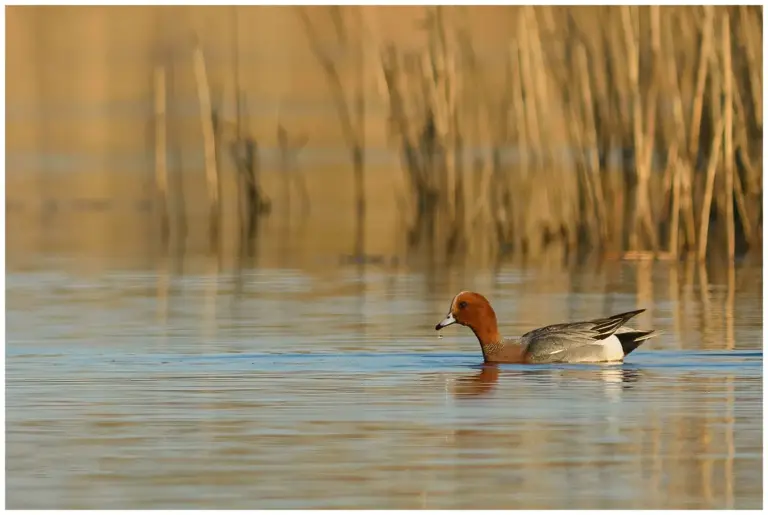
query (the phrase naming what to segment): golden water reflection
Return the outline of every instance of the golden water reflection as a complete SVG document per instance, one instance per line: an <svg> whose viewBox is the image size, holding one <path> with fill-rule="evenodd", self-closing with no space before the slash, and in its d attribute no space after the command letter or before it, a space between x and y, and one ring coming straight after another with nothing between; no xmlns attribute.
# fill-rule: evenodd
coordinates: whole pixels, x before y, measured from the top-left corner
<svg viewBox="0 0 768 515"><path fill-rule="evenodd" d="M568 266L503 263L494 268L475 269L470 264L426 267L404 255L377 265L348 265L329 253L304 254L267 230L252 260L207 252L160 253L155 256L97 254L71 246L14 254L7 271L7 455L8 507L18 508L760 508L762 496L762 278L760 267L742 263L728 270L713 264L607 261ZM644 345L623 366L484 367L471 333L458 327L437 339L432 325L457 290L471 288L485 292L496 305L504 334L514 335L543 324L651 306L638 323L664 332Z"/></svg>

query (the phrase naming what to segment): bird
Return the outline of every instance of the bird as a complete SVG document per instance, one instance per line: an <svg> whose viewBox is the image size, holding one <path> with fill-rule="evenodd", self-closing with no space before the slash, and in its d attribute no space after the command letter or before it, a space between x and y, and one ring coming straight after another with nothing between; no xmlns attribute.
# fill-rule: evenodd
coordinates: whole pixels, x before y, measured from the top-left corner
<svg viewBox="0 0 768 515"><path fill-rule="evenodd" d="M496 315L489 301L481 294L469 291L462 291L453 298L447 316L434 327L438 331L455 323L472 329L480 345L485 363L512 363L529 364L552 363L619 363L644 342L658 334L656 330L637 330L624 325L632 318L646 310L640 309L593 320L555 324L532 330L516 338L503 338L499 333Z"/></svg>

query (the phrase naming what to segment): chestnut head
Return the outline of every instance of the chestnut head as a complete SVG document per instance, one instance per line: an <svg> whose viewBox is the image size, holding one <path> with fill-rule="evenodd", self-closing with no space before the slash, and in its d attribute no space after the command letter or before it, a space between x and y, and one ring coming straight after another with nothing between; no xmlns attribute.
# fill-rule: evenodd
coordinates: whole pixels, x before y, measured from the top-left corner
<svg viewBox="0 0 768 515"><path fill-rule="evenodd" d="M496 318L495 313L487 299L482 295L478 293L466 291L462 291L453 298L447 317L436 325L435 329L439 330L450 325L457 324L469 327L474 330L477 330L484 326L496 328Z"/></svg>

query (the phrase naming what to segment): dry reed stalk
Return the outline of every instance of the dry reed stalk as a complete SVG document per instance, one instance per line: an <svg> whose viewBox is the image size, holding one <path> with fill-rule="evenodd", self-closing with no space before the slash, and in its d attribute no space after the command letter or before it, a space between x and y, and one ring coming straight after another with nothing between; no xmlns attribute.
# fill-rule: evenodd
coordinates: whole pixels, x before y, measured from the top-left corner
<svg viewBox="0 0 768 515"><path fill-rule="evenodd" d="M681 94L677 78L677 68L674 56L675 42L670 30L669 24L664 24L665 46L671 52L666 52L664 56L660 56L663 62L661 83L663 87L663 96L671 100L672 106L672 115L671 120L665 117L662 118L665 139L671 141L664 178L664 195L666 203L668 193L672 189L673 178L672 180L673 171L672 166L676 166L676 160L671 162L669 158L673 148L676 156L679 148L687 149L685 127Z"/></svg>
<svg viewBox="0 0 768 515"><path fill-rule="evenodd" d="M758 182L762 176L755 172L755 168L752 164L749 148L749 139L746 127L748 123L748 116L744 108L738 86L733 91L735 110L736 123L735 124L737 145L743 166L745 170L746 180L745 191L746 195L757 194L761 189Z"/></svg>
<svg viewBox="0 0 768 515"><path fill-rule="evenodd" d="M446 212L446 201L444 192L448 185L445 179L445 170L438 163L443 154L438 152L441 143L445 134L445 126L435 88L435 79L430 51L430 47L421 56L421 64L419 80L423 96L421 100L423 106L425 133L416 145L421 151L423 167L421 171L423 180L429 194L433 196L433 201L430 206L430 212L427 219L429 225L427 231L431 245L435 240L442 241L446 232L446 228L441 215Z"/></svg>
<svg viewBox="0 0 768 515"><path fill-rule="evenodd" d="M682 170L680 174L681 188L681 208L685 229L683 233L685 236L686 248L693 250L696 244L696 235L694 209L694 196L693 179L694 173L691 165L689 161L681 162Z"/></svg>
<svg viewBox="0 0 768 515"><path fill-rule="evenodd" d="M759 128L762 128L762 76L760 72L762 69L762 64L756 55L756 48L762 48L762 34L754 35L754 28L749 16L748 10L748 6L742 5L739 6L741 25L741 30L740 32L744 39L744 47L747 58L749 78L749 84L753 102L755 120Z"/></svg>
<svg viewBox="0 0 768 515"><path fill-rule="evenodd" d="M612 66L611 71L614 81L609 86L613 86L608 93L613 102L613 107L619 112L619 119L615 122L616 136L622 145L627 144L626 137L633 139L635 135L632 131L633 125L633 82L631 78L631 65L637 66L637 58L633 62L627 42L634 46L634 39L633 32L626 32L623 28L625 24L625 13L620 7L611 11L610 26L607 31L608 42ZM632 30L631 17L630 11L626 11L628 18L630 30ZM630 97L627 102L626 94Z"/></svg>
<svg viewBox="0 0 768 515"><path fill-rule="evenodd" d="M492 93L487 86L483 70L477 65L475 53L466 32L460 32L456 35L461 38L461 52L462 74L455 73L453 108L455 117L454 122L457 131L456 146L456 162L464 169L466 158L463 145L469 140L471 147L478 148L489 142L488 155L473 159L469 165L471 170L466 181L462 181L464 230L467 239L466 244L468 248L481 248L490 253L498 249L498 238L494 238L490 233L494 226L493 210L497 199L491 188L495 175L501 188L506 190L507 184L498 176L502 173L501 165L498 161L498 147L509 141L506 118L509 112L509 94L503 94L498 106L495 105ZM472 76L475 80L464 83L461 78L465 76ZM508 65L505 80L509 81ZM488 134L482 132L487 126Z"/></svg>
<svg viewBox="0 0 768 515"><path fill-rule="evenodd" d="M173 208L168 210L172 213L171 224L176 235L176 240L182 242L186 241L188 230L186 215L187 211L186 204L184 182L184 174L177 170L169 169L169 192L173 189ZM180 131L181 121L170 105L167 105L167 145L170 151L177 155L181 153L179 138L174 138ZM166 85L169 98L179 94L176 78L180 68L179 60L175 60L168 63L166 67ZM184 252L183 244L179 248L180 253Z"/></svg>
<svg viewBox="0 0 768 515"><path fill-rule="evenodd" d="M666 164L662 181L662 200L661 204L662 208L669 204L670 195L674 196L675 185L678 178L678 173L679 145L677 139L673 139L668 150L666 158ZM661 227L668 217L679 216L679 210L675 216L675 210L679 208L679 186L678 189L678 204L670 206L669 213L664 213L663 209L660 209L660 213L656 221L657 225Z"/></svg>
<svg viewBox="0 0 768 515"><path fill-rule="evenodd" d="M356 117L357 144L352 154L355 183L356 221L356 253L362 257L365 250L365 235L366 215L365 168L366 114L365 82L366 68L363 34L366 32L361 14L361 10L366 8L361 6L354 11L357 15L356 23L358 30L357 51L353 53L354 57L354 65L356 69L355 101L354 105ZM359 273L363 274L365 269L361 268ZM362 281L359 286L363 288Z"/></svg>
<svg viewBox="0 0 768 515"><path fill-rule="evenodd" d="M726 216L727 245L728 259L732 262L735 255L735 232L733 206L734 185L733 177L734 173L733 130L733 75L731 63L730 21L727 10L722 19L722 27L724 79L724 107L725 153L724 157L725 165L725 188L726 200L725 204Z"/></svg>
<svg viewBox="0 0 768 515"><path fill-rule="evenodd" d="M761 219L756 212L760 209L762 198L762 175L755 169L750 156L746 126L748 118L745 112L741 100L738 86L734 91L736 118L734 125L736 131L736 142L741 164L744 170L744 183L742 188L742 180L739 173L734 173L734 182L737 205L742 223L743 232L748 246L752 247L760 236ZM752 230L754 220L756 231Z"/></svg>
<svg viewBox="0 0 768 515"><path fill-rule="evenodd" d="M164 66L156 66L154 75L155 91L155 177L157 198L160 205L161 231L162 239L166 242L169 235L169 214L168 191L167 150L167 119L166 98L167 94L166 81L166 72Z"/></svg>
<svg viewBox="0 0 768 515"><path fill-rule="evenodd" d="M485 222L492 234L489 243L489 250L501 254L502 245L507 243L500 222L502 218L507 216L505 199L509 194L508 167L503 165L501 161L501 148L511 142L513 129L510 123L510 118L512 114L512 82L510 53L511 49L508 45L505 51L505 61L504 92L498 106L498 117L493 138L490 163L486 167L478 160L474 160L471 165L476 175L482 174L479 187L485 194L484 205ZM506 225L508 231L514 232L514 221L508 221ZM490 117L495 107L489 102L488 107Z"/></svg>
<svg viewBox="0 0 768 515"><path fill-rule="evenodd" d="M398 53L391 44L384 47L380 53L380 64L382 77L387 90L390 118L390 131L399 134L402 141L406 142L410 140L410 134L411 130L405 113L404 100L401 94L403 83ZM407 144L403 144L406 166L399 167L402 172L402 189L398 198L401 213L407 221L413 209L413 203L408 191L409 180L412 184L417 178L413 175L416 167L414 161L416 157Z"/></svg>
<svg viewBox="0 0 768 515"><path fill-rule="evenodd" d="M530 31L525 16L520 16L520 67L523 89L526 95L524 106L527 132L529 137L530 145L525 151L532 150L536 175L546 175L541 166L542 142L541 123L539 119L539 109L536 92L538 75L535 71L532 60L531 39ZM542 250L542 242L540 238L536 238L537 220L531 215L536 215L539 220L543 219L548 220L552 218L549 199L550 189L546 187L536 188L535 180L532 176L529 183L533 193L533 198L527 198L528 202L538 202L537 211L528 213L525 234L528 244L527 248L530 257L539 257ZM538 197L543 195L543 199ZM544 180L546 184L546 176Z"/></svg>
<svg viewBox="0 0 768 515"><path fill-rule="evenodd" d="M425 63L431 73L427 81L436 121L436 125L439 138L445 142L447 147L442 158L445 189L446 193L443 199L446 211L443 215L447 218L445 226L451 226L452 230L456 230L458 215L457 197L461 190L459 183L460 179L457 173L456 144L459 137L458 128L456 124L455 88L456 80L456 72L454 57L448 48L442 6L436 6L433 12L433 17L430 34L429 64Z"/></svg>
<svg viewBox="0 0 768 515"><path fill-rule="evenodd" d="M588 221L590 230L585 233L591 244L596 245L601 244L600 240L594 241L595 235L600 235L600 231L598 227L599 221L597 211L597 204L595 196L595 189L592 182L592 162L587 154L591 152L592 147L583 141L581 134L587 132L579 122L579 116L576 111L574 103L570 102L568 107L569 127L571 140L580 150L582 164L579 168L583 184L583 189L586 196L584 200L586 213L585 217Z"/></svg>
<svg viewBox="0 0 768 515"><path fill-rule="evenodd" d="M576 58L581 79L581 89L585 115L587 147L589 155L587 160L591 179L591 187L598 227L600 239L605 239L608 234L607 221L605 211L605 199L602 188L602 182L600 174L598 139L594 113L593 99L591 89L587 53L584 45L579 44L576 48Z"/></svg>
<svg viewBox="0 0 768 515"><path fill-rule="evenodd" d="M608 83L611 76L606 70L611 64L611 53L610 46L606 42L609 36L607 31L601 31L598 38L592 41L588 54L594 58L587 64L591 64L588 75L594 88L593 98L596 106L596 121L605 124L614 123L610 115L613 91L609 87ZM613 131L609 130L604 130L597 133L597 147L604 150L611 146L611 142L614 136ZM611 196L607 195L605 200L610 200Z"/></svg>
<svg viewBox="0 0 768 515"><path fill-rule="evenodd" d="M672 175L673 187L673 191L670 228L669 233L669 244L668 251L673 256L677 256L679 245L678 243L679 231L680 197L681 178L679 161L675 152Z"/></svg>
<svg viewBox="0 0 768 515"><path fill-rule="evenodd" d="M640 149L645 179L645 188L640 192L643 197L644 210L641 214L641 220L644 224L646 232L651 242L652 249L656 251L658 246L657 241L656 227L652 220L652 206L649 196L650 180L657 119L657 103L661 70L659 64L661 60L661 37L659 9L659 5L651 5L650 10L651 18L652 76L647 97L645 122L644 147Z"/></svg>
<svg viewBox="0 0 768 515"><path fill-rule="evenodd" d="M753 237L750 216L747 207L741 180L739 174L734 172L733 175L734 195L737 207L742 224L742 228L746 242L750 247L753 243Z"/></svg>
<svg viewBox="0 0 768 515"><path fill-rule="evenodd" d="M589 74L594 80L596 91L595 97L599 110L597 120L599 129L598 138L603 156L603 166L612 168L612 172L616 171L609 163L610 153L617 148L625 148L626 128L628 121L627 104L621 96L626 90L626 59L622 53L624 46L617 36L618 31L609 29L598 31L602 45L596 52L600 51L592 61L594 70ZM609 222L610 239L616 250L624 249L625 227L629 202L626 201L626 173L609 173L606 178L606 200L610 211ZM619 9L606 10L606 26L614 27L621 24Z"/></svg>
<svg viewBox="0 0 768 515"><path fill-rule="evenodd" d="M703 6L704 12L704 19L702 23L702 40L700 52L699 65L697 73L695 94L693 104L690 126L689 151L689 156L692 161L696 162L697 157L700 146L699 137L700 132L705 89L709 63L712 50L712 43L714 31L714 6Z"/></svg>
<svg viewBox="0 0 768 515"><path fill-rule="evenodd" d="M529 37L528 39L534 73L535 87L533 93L536 100L539 114L547 111L545 109L556 107L548 101L556 99L550 97L546 72L548 66L544 59L543 51L541 41L541 32L535 10L533 6L526 6L523 11L524 17L527 21L526 27ZM552 122L554 117L548 116L542 118L540 126L542 142L548 137L551 137L553 131ZM550 163L544 168L548 169Z"/></svg>
<svg viewBox="0 0 768 515"><path fill-rule="evenodd" d="M636 172L637 176L635 210L632 229L629 241L630 250L639 250L639 223L647 209L646 196L649 172L645 164L643 157L645 147L644 142L642 115L642 102L639 81L639 53L633 11L637 7L627 6L621 6L621 16L627 56L628 75L631 99L632 119Z"/></svg>
<svg viewBox="0 0 768 515"><path fill-rule="evenodd" d="M479 174L477 181L478 192L474 196L477 200L473 210L468 212L469 214L468 218L473 227L479 224L490 229L493 220L492 211L492 198L494 167L498 168L501 166L491 163L477 163L473 163L476 178ZM493 238L489 238L488 247L495 247L499 244ZM503 187L503 181L500 181L500 187Z"/></svg>
<svg viewBox="0 0 768 515"><path fill-rule="evenodd" d="M208 189L210 221L209 232L212 243L218 239L218 235L220 220L220 185L218 169L216 158L216 142L212 117L212 108L211 97L203 51L198 41L196 41L193 56L194 73L196 78L198 98L201 119L206 177Z"/></svg>
<svg viewBox="0 0 768 515"><path fill-rule="evenodd" d="M684 160L680 161L677 171L680 184L680 207L683 217L686 247L693 248L695 244L695 228L693 192L693 170L691 164L695 159L689 155ZM669 94L672 100L674 125L674 142L682 149L690 148L685 143L691 141L686 132L686 125L684 120L683 95L678 78L679 74L673 50L667 58L667 71L666 76L670 90ZM671 30L673 25L667 22L666 26L667 40L670 47L674 48L674 38ZM703 89L700 95L703 102Z"/></svg>
<svg viewBox="0 0 768 515"><path fill-rule="evenodd" d="M241 90L239 48L240 47L238 6L234 5L231 8L231 16L232 30L231 34L232 68L235 96L235 145L233 154L236 164L235 171L236 173L237 201L238 222L240 227L241 243L246 239L242 236L247 232L246 225L246 198L247 194L245 185L246 177L239 163L239 157L237 147L242 140L242 116L243 112L241 103L242 99Z"/></svg>
<svg viewBox="0 0 768 515"><path fill-rule="evenodd" d="M526 106L530 115L531 128L535 136L534 144L536 172L542 182L549 185L541 190L546 199L545 203L547 207L546 219L550 219L554 215L550 214L551 198L559 195L560 185L550 181L551 163L546 148L545 141L554 136L549 130L549 117L544 115L546 108L555 106L546 106L545 94L546 84L537 50L539 38L538 23L534 14L532 6L524 6L520 18L525 28L524 34L525 50L523 63L527 65L524 79L530 79L525 82L527 99Z"/></svg>
<svg viewBox="0 0 768 515"><path fill-rule="evenodd" d="M706 255L710 213L715 177L717 166L720 159L720 149L723 136L724 123L721 117L717 122L713 138L712 151L708 165L706 183L702 206L700 222L698 256L700 260L704 259Z"/></svg>
<svg viewBox="0 0 768 515"><path fill-rule="evenodd" d="M521 9L509 62L509 76L501 102L493 98L479 65L465 63L460 73L450 70L453 54L447 32L439 27L443 10L438 9L430 36L429 58L422 61L418 72L406 71L405 85L388 84L394 125L400 125L401 145L416 201L439 204L431 218L438 221L431 237L441 241L440 228L464 233L474 247L511 244L528 250L529 258L540 252L537 236L560 231L565 235L575 226L585 229L582 236L598 242L619 233L633 225L631 246L657 246L660 233L671 222L668 237L670 253L707 248L701 240L702 226L696 218L705 203L716 199L720 210L728 179L716 175L721 158L744 167L741 177L733 168L732 192L745 238L755 233L748 214L761 190L759 168L750 163L748 148L755 124L750 105L742 106L738 89L754 86L760 74L732 77L730 87L735 115L731 113L732 150L713 152L718 142L710 144L711 130L724 115L716 99L722 93L723 73L720 32L714 28L715 8L669 10L663 22L659 7L601 9L598 16L569 13L561 17L552 10ZM625 199L624 174L602 178L603 156L617 147L635 149L635 210ZM471 141L482 144L488 130L495 150L477 162L474 173L462 174L461 128ZM553 148L564 140L582 150L575 191L559 172L563 166ZM513 172L500 162L500 147L512 143L521 151L521 164ZM659 181L652 172L654 148L665 151L668 163ZM754 23L752 10L742 10L739 27ZM559 24L567 25L565 41L551 38ZM698 173L698 161L708 159L712 173ZM599 209L618 207L617 216L598 213ZM672 112L660 108L662 98L671 100ZM491 220L496 234L484 232L485 220ZM702 51L692 60L685 58L696 45ZM736 38L742 46L754 31ZM732 66L740 66L743 54L736 54ZM462 78L473 77L461 88ZM649 28L650 40L641 35ZM622 203L631 207L621 213ZM582 202L582 210L572 208Z"/></svg>
<svg viewBox="0 0 768 515"><path fill-rule="evenodd" d="M721 55L717 48L713 48L710 54L710 68L711 72L709 76L711 88L710 90L712 101L709 102L710 116L711 120L716 126L723 116L723 107L721 102L716 100L722 93L722 69L720 65L720 61ZM721 154L720 159L723 159Z"/></svg>
<svg viewBox="0 0 768 515"><path fill-rule="evenodd" d="M298 191L301 201L301 216L303 220L308 216L310 208L310 199L308 190L303 176L299 171L297 163L299 153L307 143L308 139L305 134L292 142L290 137L278 118L277 136L277 140L279 152L279 166L280 174L283 179L283 200L288 223L290 223L291 211L291 189L293 185Z"/></svg>
<svg viewBox="0 0 768 515"><path fill-rule="evenodd" d="M481 258L485 261L493 252L498 251L498 242L493 236L494 227L491 213L492 199L491 190L493 183L493 164L492 159L487 162L483 160L477 160L469 165L471 169L467 172L468 180L463 184L464 198L469 200L464 202L464 209L463 216L465 221L464 228L467 247L480 250Z"/></svg>
<svg viewBox="0 0 768 515"><path fill-rule="evenodd" d="M539 113L547 113L542 119L540 126L542 133L542 141L548 142L542 150L542 155L547 183L556 187L550 187L552 198L553 217L548 221L551 231L564 233L565 242L570 250L575 250L577 245L578 227L580 217L579 204L575 199L578 195L578 178L574 182L575 170L571 173L565 169L572 166L571 160L564 160L561 152L556 152L553 145L567 140L568 130L564 116L551 116L552 112L562 113L564 109L559 88L553 87L558 75L545 57L541 25L535 8L528 6L525 10L528 20L528 26L531 30L531 46L536 73L536 83L535 96L538 102ZM546 9L541 10L546 21Z"/></svg>
<svg viewBox="0 0 768 515"><path fill-rule="evenodd" d="M278 167L281 176L283 199L282 198L283 208L283 214L286 224L290 227L291 219L291 189L290 162L289 148L288 146L287 133L278 120L277 135L277 139L279 154L279 163Z"/></svg>
<svg viewBox="0 0 768 515"><path fill-rule="evenodd" d="M479 240L484 239L482 243L490 253L500 243L490 235L493 228L493 216L492 212L493 206L494 176L501 171L502 165L498 163L499 157L497 152L499 148L494 148L489 151L491 155L486 160L477 159L470 164L472 172L471 176L474 183L474 188L470 188L468 184L464 187L465 195L465 213L467 230L475 242L467 242L471 245L480 245ZM501 189L506 187L504 180L499 180L498 185Z"/></svg>
<svg viewBox="0 0 768 515"><path fill-rule="evenodd" d="M523 51L520 44L516 42L512 54L513 83L515 85L513 98L516 116L516 126L519 133L519 138L517 142L517 147L520 153L521 161L518 174L510 174L511 183L510 188L512 192L517 193L511 200L512 204L512 213L518 223L514 223L518 230L517 234L513 235L513 240L517 248L527 249L529 245L529 236L532 232L533 222L533 217L526 215L532 200L532 183L534 179L530 154L531 142L534 138L528 122L528 115L524 98L525 83L521 55Z"/></svg>
<svg viewBox="0 0 768 515"><path fill-rule="evenodd" d="M388 89L391 126L398 139L403 158L405 162L403 167L405 188L411 187L411 192L404 194L403 200L407 209L406 219L408 224L408 240L409 246L418 244L424 225L432 214L431 197L432 188L428 183L429 175L425 169L428 165L425 161L426 157L421 150L422 143L417 124L411 121L415 118L427 118L426 112L427 108L418 102L424 99L424 90L408 91L417 83L421 86L421 71L416 71L416 80L411 80L414 74L410 72L405 61L393 46L389 44L382 53L381 62L384 78ZM412 106L407 102L412 99L416 110L423 108L415 117L409 110Z"/></svg>
<svg viewBox="0 0 768 515"><path fill-rule="evenodd" d="M454 159L463 170L467 160L464 150L466 145L477 149L483 142L489 142L491 146L496 145L500 139L499 134L503 132L499 120L503 119L502 108L494 112L493 99L489 94L485 94L485 78L482 70L477 67L474 50L467 34L460 29L455 30L458 39L453 56L454 69L452 74L454 95L453 102L454 124L458 130L461 126L456 142L457 152ZM481 199L486 196L481 190L483 179L482 168L473 163L461 189L461 202L464 207L464 229L470 238L478 235L471 235L471 227L483 213ZM488 140L483 141L481 117L487 125L489 130ZM463 76L471 76L475 79L470 82L462 81Z"/></svg>
<svg viewBox="0 0 768 515"><path fill-rule="evenodd" d="M516 174L508 174L508 192L518 193L519 197L514 199L510 197L505 204L505 210L511 210L509 217L512 223L512 234L506 243L514 243L515 247L519 250L523 244L529 228L530 218L524 215L531 195L527 188L530 180L530 162L528 150L530 146L530 138L525 116L525 103L523 93L523 83L520 59L520 46L515 40L510 45L509 55L511 84L512 88L511 103L515 118L513 125L517 131L516 144L521 161ZM508 200L512 200L511 206ZM507 220L498 220L502 222Z"/></svg>
<svg viewBox="0 0 768 515"><path fill-rule="evenodd" d="M244 210L241 221L241 249L252 254L258 227L257 220L260 215L269 214L271 207L271 203L261 191L259 184L259 169L258 146L256 141L252 136L247 136L236 143L242 148L235 147L235 158L237 165L238 175L241 180Z"/></svg>
<svg viewBox="0 0 768 515"><path fill-rule="evenodd" d="M428 158L431 163L429 170L430 182L439 192L436 232L435 237L440 243L448 240L455 229L456 203L456 181L455 168L449 160L451 152L451 133L449 109L445 95L445 91L438 86L446 82L444 56L438 43L441 19L439 15L435 15L430 35L431 45L424 57L423 72L423 82L427 97L428 112L432 116L436 142L440 142L432 155Z"/></svg>
<svg viewBox="0 0 768 515"><path fill-rule="evenodd" d="M538 77L535 73L531 59L531 55L528 25L525 18L521 16L519 29L520 37L520 68L523 87L526 93L526 98L535 97L536 86L534 82L534 77ZM528 100L524 104L526 119L526 126L531 142L531 146L536 157L536 163L538 163L541 146L541 133L539 128L538 111L536 102Z"/></svg>
<svg viewBox="0 0 768 515"><path fill-rule="evenodd" d="M661 181L661 198L663 198L655 220L657 224L661 224L665 219L665 214L670 214L664 212L664 208L668 203L673 186L674 181L673 176L674 170L673 168L677 163L671 160L671 156L677 153L677 141L673 140L667 152L667 157L666 164Z"/></svg>
<svg viewBox="0 0 768 515"><path fill-rule="evenodd" d="M311 48L324 71L339 118L342 131L350 154L353 170L356 221L357 225L355 251L358 255L362 254L364 247L364 233L366 210L365 181L365 105L364 76L365 72L362 51L362 37L356 42L350 43L340 6L332 6L329 13L334 26L337 40L347 56L353 44L357 47L355 54L355 64L358 72L354 96L354 118L348 104L343 84L335 61L328 51L324 49L304 7L299 7L299 13L307 33Z"/></svg>

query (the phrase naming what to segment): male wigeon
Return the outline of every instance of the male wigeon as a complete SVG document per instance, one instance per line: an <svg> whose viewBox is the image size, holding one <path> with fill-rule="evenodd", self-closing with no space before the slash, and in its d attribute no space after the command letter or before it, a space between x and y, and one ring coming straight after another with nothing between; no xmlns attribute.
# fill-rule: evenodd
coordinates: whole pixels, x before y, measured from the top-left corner
<svg viewBox="0 0 768 515"><path fill-rule="evenodd" d="M637 330L624 326L627 321L646 310L642 309L588 321L557 324L535 329L517 338L504 338L499 334L495 312L486 298L479 293L464 291L456 295L452 301L447 317L435 326L436 331L456 323L471 328L478 340L486 363L579 363L620 362L646 340L657 335L653 330L645 331Z"/></svg>

